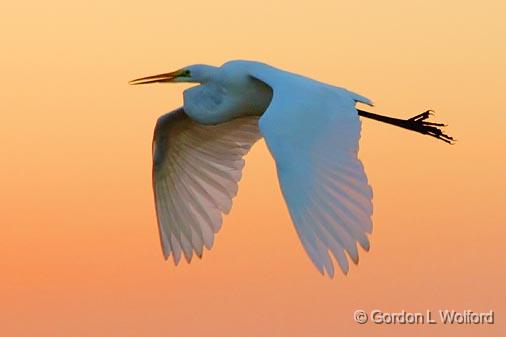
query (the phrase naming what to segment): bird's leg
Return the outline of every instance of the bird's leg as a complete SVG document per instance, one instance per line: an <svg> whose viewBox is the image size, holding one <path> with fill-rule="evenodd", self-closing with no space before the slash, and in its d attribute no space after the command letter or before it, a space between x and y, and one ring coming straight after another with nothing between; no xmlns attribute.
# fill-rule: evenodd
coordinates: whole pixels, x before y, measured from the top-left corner
<svg viewBox="0 0 506 337"><path fill-rule="evenodd" d="M428 110L420 114L405 120L386 116L380 115L357 109L358 113L360 116L376 120L401 127L410 130L424 134L429 135L450 144L454 144L456 140L452 137L444 133L439 127L445 127L446 125L442 123L434 123L426 121L431 115L435 115L433 110Z"/></svg>

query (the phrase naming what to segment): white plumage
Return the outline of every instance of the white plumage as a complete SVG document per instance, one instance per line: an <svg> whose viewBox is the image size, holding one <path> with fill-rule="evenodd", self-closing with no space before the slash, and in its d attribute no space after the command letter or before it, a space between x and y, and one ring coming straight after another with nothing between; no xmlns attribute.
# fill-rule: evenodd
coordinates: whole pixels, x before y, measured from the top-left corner
<svg viewBox="0 0 506 337"><path fill-rule="evenodd" d="M240 179L244 162L243 157L259 137L257 116L238 118L226 123L215 126L199 124L188 117L181 108L160 118L156 124L153 146L153 184L161 243L166 259L172 252L174 262L178 264L182 251L187 261L191 260L194 251L198 256L202 256L204 246L210 249L213 243L214 235L221 227L223 213L228 213L232 205L232 198L237 194L237 183Z"/></svg>
<svg viewBox="0 0 506 337"><path fill-rule="evenodd" d="M362 164L357 156L361 125L355 103L360 102L371 105L371 100L350 91L277 69L262 63L247 61L233 61L218 67L203 65L190 66L174 72L133 80L132 84L160 82L194 82L200 84L184 91L184 106L161 117L156 125L153 143L153 183L160 236L165 259L171 255L177 265L183 253L188 263L195 252L201 258L204 247L212 248L214 235L221 227L222 215L230 211L244 164L244 157L254 143L263 136L275 160L281 189L292 220L303 245L311 260L322 274L334 275L334 259L345 274L349 269L348 259L358 264L357 243L365 249L369 249L368 234L372 233L372 193ZM360 111L369 117L424 133L437 124L423 122L427 115L404 121Z"/></svg>

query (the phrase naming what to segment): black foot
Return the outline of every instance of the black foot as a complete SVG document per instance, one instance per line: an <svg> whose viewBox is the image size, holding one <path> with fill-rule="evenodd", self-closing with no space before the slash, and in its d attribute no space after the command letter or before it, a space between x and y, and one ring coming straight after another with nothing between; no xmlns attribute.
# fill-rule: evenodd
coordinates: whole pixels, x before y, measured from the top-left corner
<svg viewBox="0 0 506 337"><path fill-rule="evenodd" d="M454 144L456 140L452 137L444 133L439 127L444 127L447 125L440 123L434 123L425 121L432 115L434 115L434 110L428 110L424 112L409 119L405 121L406 123L406 127L414 131L429 135L441 140L445 142L450 144Z"/></svg>

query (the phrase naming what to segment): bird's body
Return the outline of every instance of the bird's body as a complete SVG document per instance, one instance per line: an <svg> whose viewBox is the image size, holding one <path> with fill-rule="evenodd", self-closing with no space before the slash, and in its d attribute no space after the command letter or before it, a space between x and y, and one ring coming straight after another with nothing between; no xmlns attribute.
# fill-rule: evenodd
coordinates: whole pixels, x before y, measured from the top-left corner
<svg viewBox="0 0 506 337"><path fill-rule="evenodd" d="M190 66L175 72L133 80L133 84L160 82L195 82L200 84L184 91L184 107L161 117L156 125L153 146L153 184L161 242L165 257L172 255L177 265L182 253L189 262L195 252L200 258L204 246L210 249L222 222L222 214L230 211L244 164L243 157L257 140L263 136L275 160L281 188L293 222L306 251L317 268L332 277L335 271L331 253L345 274L349 270L348 259L358 263L357 243L368 251L369 245L368 235L372 230L372 192L362 165L357 156L360 133L359 112L365 113L378 120L389 118L355 109L356 102L372 105L371 101L361 95L257 62L247 61L231 61L220 67L201 65ZM390 118L398 122L386 122L424 133L439 132L435 137L445 136L421 115L406 121Z"/></svg>

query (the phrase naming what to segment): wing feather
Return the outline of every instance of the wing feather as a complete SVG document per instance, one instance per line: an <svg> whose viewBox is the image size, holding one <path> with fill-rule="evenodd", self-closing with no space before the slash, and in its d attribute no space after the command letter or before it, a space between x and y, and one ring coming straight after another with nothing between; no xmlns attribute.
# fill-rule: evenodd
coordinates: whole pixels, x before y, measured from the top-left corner
<svg viewBox="0 0 506 337"><path fill-rule="evenodd" d="M243 117L218 125L202 125L191 120L181 108L161 117L156 124L153 142L153 185L161 244L165 259L172 255L175 264L179 264L182 254L189 263L195 253L201 258L204 246L210 250L214 241L214 234L220 229L222 221L222 213L228 213L232 206L232 199L237 193L237 184L241 177L244 164L244 156L260 136L258 129L258 117Z"/></svg>
<svg viewBox="0 0 506 337"><path fill-rule="evenodd" d="M273 98L270 105L259 121L260 130L276 162L279 181L291 217L303 245L310 258L319 271L333 277L335 268L329 252L345 274L349 271L348 257L356 264L359 260L357 243L366 250L370 247L368 236L372 230L372 190L368 184L363 166L358 157L358 145L361 125L355 106L356 101L371 103L366 98L343 89L333 87L298 76L285 73L281 75L265 69L252 70L251 75L269 85L273 90Z"/></svg>

